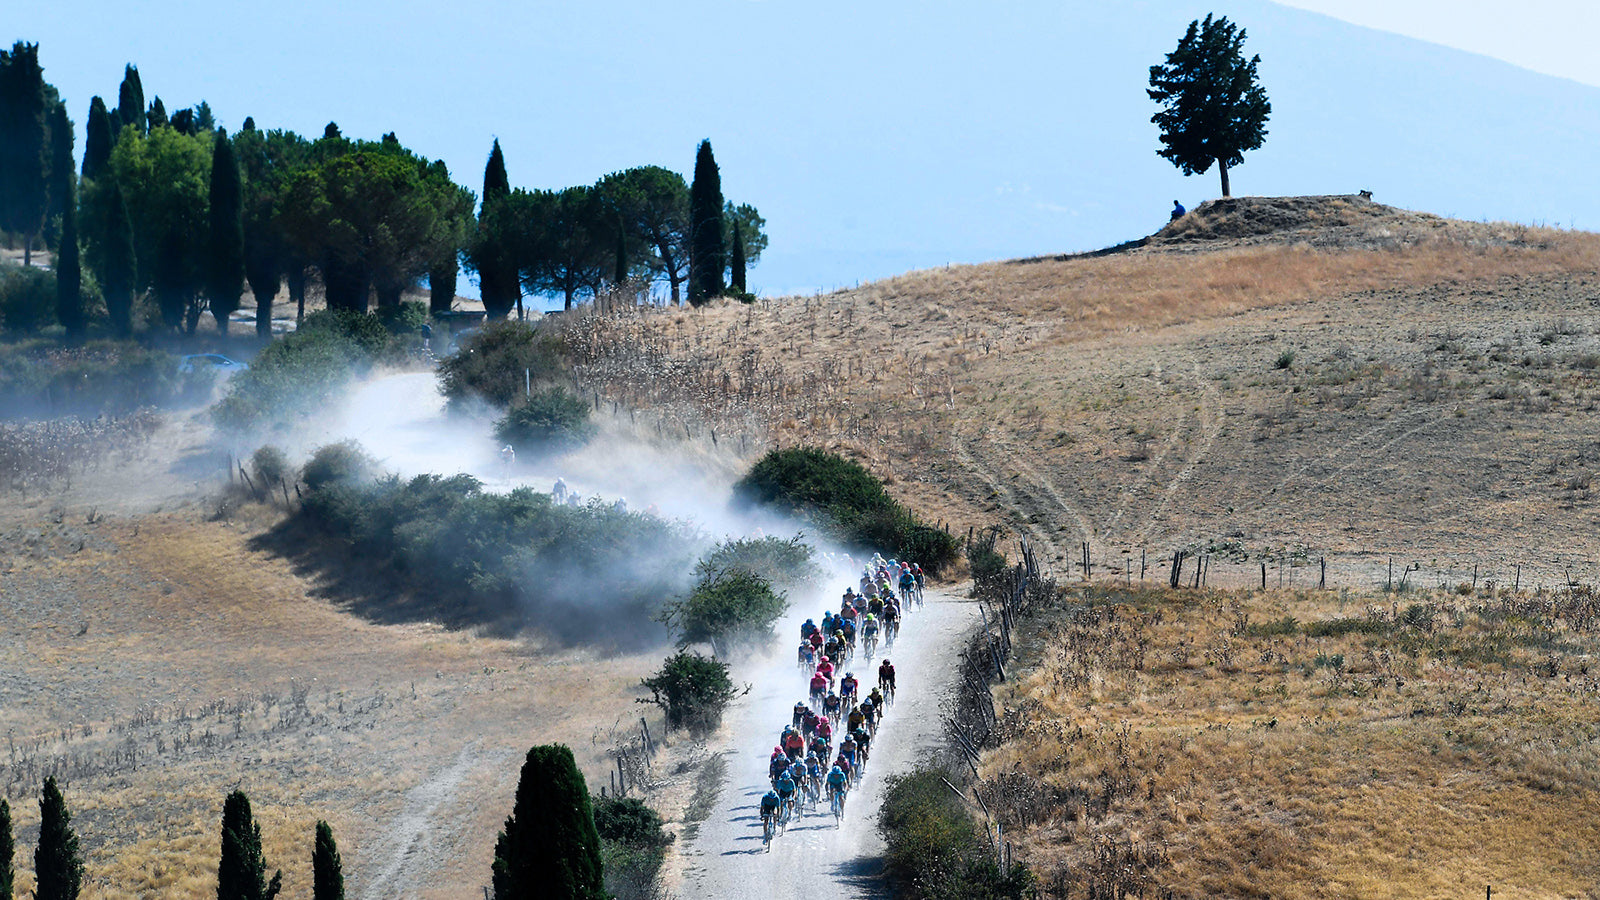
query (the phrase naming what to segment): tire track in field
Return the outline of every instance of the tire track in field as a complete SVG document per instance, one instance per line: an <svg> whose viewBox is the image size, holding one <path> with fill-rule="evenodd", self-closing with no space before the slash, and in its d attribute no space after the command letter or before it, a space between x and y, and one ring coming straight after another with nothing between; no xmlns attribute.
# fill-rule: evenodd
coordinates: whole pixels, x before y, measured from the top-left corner
<svg viewBox="0 0 1600 900"><path fill-rule="evenodd" d="M403 810L383 833L389 837L376 852L385 860L383 867L361 893L362 900L382 900L393 897L416 896L429 884L429 873L441 865L440 855L444 850L434 836L450 831L436 821L436 812L441 806L454 801L460 784L471 770L484 761L475 742L463 748L451 765L406 793Z"/></svg>
<svg viewBox="0 0 1600 900"><path fill-rule="evenodd" d="M1190 452L1178 474L1167 484L1157 505L1145 519L1143 526L1135 533L1133 542L1141 545L1147 544L1153 531L1177 494L1190 483L1196 469L1210 457L1212 450L1224 427L1224 416L1221 408L1219 392L1201 374L1199 362L1195 360L1193 364L1193 374L1200 403L1196 416L1196 425L1202 437Z"/></svg>
<svg viewBox="0 0 1600 900"><path fill-rule="evenodd" d="M1016 525L1027 532L1051 558L1064 556L1063 551L1045 525L1055 519L1051 503L1042 501L1021 483L1021 472L1014 478L998 479L994 473L1006 471L1009 467L997 460L984 445L983 438L958 439L953 442L958 460L983 483L988 486L1004 508L1012 514ZM1086 516L1074 506L1057 496L1053 505L1065 510L1075 521L1082 535L1092 541L1094 529ZM1007 460L1014 462L1023 459L1022 455L1014 450L1004 450Z"/></svg>

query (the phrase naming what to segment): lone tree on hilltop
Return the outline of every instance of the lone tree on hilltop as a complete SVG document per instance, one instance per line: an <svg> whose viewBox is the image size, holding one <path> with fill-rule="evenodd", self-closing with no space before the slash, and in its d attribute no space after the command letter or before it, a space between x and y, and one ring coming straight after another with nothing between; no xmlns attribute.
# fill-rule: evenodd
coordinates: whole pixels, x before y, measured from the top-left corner
<svg viewBox="0 0 1600 900"><path fill-rule="evenodd" d="M720 181L720 175L709 140L703 140L699 146L690 194L690 266L688 299L692 305L700 306L723 293L726 262L723 229L724 202Z"/></svg>
<svg viewBox="0 0 1600 900"><path fill-rule="evenodd" d="M218 900L273 900L281 890L282 873L277 871L269 885L265 879L265 861L262 851L259 825L254 822L248 798L242 791L234 790L226 798L223 813L217 896Z"/></svg>
<svg viewBox="0 0 1600 900"><path fill-rule="evenodd" d="M1202 22L1192 21L1175 51L1167 54L1165 63L1151 67L1149 97L1163 106L1150 120L1160 128L1163 149L1156 151L1188 175L1205 173L1215 161L1220 169L1222 197L1231 196L1227 169L1242 163L1243 153L1261 146L1267 133L1264 126L1272 110L1264 90L1257 82L1259 55L1246 59L1241 51L1247 32L1223 18L1209 16Z"/></svg>
<svg viewBox="0 0 1600 900"><path fill-rule="evenodd" d="M533 746L528 753L520 775L513 812L496 840L492 870L494 900L521 900L535 898L559 898L563 900L602 900L605 896L599 838L586 785L570 749L563 744Z"/></svg>
<svg viewBox="0 0 1600 900"><path fill-rule="evenodd" d="M35 870L37 882L35 897L39 900L74 900L78 897L83 875L83 868L78 839L70 824L71 817L54 777L46 778L40 801L41 815L40 834L35 854Z"/></svg>

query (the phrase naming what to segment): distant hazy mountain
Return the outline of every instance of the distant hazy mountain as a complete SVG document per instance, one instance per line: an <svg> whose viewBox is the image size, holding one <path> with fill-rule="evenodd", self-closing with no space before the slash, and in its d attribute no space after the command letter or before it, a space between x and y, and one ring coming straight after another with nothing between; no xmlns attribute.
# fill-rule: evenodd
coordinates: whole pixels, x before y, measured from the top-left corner
<svg viewBox="0 0 1600 900"><path fill-rule="evenodd" d="M1214 7L1163 0L1017 0L1013 2L708 0L685 4L619 0L602 4L501 4L474 0L448 5L361 0L330 4L286 2L276 20L219 6L207 13L202 45L171 41L172 20L136 8L65 0L23 7L14 37L41 41L47 77L59 86L80 129L93 92L113 100L124 62L139 64L148 96L161 95L170 109L206 98L230 128L252 114L263 127L288 127L316 136L331 118L349 135L373 138L393 129L408 146L447 161L459 180L477 188L492 136L501 138L513 184L545 188L590 181L610 170L650 162L690 172L697 140L711 137L729 197L757 205L768 219L772 245L751 275L752 286L768 292L840 286L925 266L1099 247L1150 232L1164 221L1172 198L1191 205L1218 194L1215 173L1186 179L1157 155L1147 69L1175 45L1188 21L1214 11L1246 27L1274 108L1267 145L1231 174L1238 194L1315 194L1372 190L1380 202L1456 216L1600 227L1600 188L1590 170L1600 139L1600 90L1259 0Z"/></svg>

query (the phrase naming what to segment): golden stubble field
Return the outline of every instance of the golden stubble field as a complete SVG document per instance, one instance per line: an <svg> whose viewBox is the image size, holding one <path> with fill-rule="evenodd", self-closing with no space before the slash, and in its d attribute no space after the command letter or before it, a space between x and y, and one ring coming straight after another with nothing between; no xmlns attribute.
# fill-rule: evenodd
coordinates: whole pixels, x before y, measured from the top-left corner
<svg viewBox="0 0 1600 900"><path fill-rule="evenodd" d="M424 624L372 624L319 596L317 584L250 543L276 516L257 506L219 522L198 507L89 523L57 512L41 522L9 525L0 559L0 628L7 636L0 650L0 729L8 740L0 767L18 826L20 889L31 890L38 784L48 772L58 772L86 855L85 897L197 898L214 895L221 799L237 785L252 797L270 867L285 870L285 897L309 897L313 824L328 819L340 843L351 896L474 897L487 882L494 836L510 807L523 754L534 743L561 741L572 746L592 785L605 784L614 734L638 728L637 679L659 663L659 654L608 658Z"/></svg>
<svg viewBox="0 0 1600 900"><path fill-rule="evenodd" d="M995 690L1002 743L984 756L978 790L1051 896L1401 898L1494 897L1593 897L1600 891L1600 788L1594 703L1600 693L1598 595L1591 589L1514 593L1508 588L1372 596L1345 591L1173 591L1104 585L1062 591L1057 608L1026 626L1017 645L1022 675Z"/></svg>

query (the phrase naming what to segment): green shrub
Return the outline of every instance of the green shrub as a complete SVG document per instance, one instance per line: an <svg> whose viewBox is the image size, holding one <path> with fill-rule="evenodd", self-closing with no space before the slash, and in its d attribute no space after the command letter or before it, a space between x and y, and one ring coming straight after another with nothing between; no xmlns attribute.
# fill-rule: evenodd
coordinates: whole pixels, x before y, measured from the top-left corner
<svg viewBox="0 0 1600 900"><path fill-rule="evenodd" d="M672 841L672 837L663 830L661 817L651 808L636 798L592 797L594 821L601 840L601 851L607 893L617 900L653 900L657 896L653 890L656 875L664 859L665 849Z"/></svg>
<svg viewBox="0 0 1600 900"><path fill-rule="evenodd" d="M1296 357L1295 352L1291 349L1286 349L1279 354L1275 362L1275 368L1281 370L1286 370L1291 368Z"/></svg>
<svg viewBox="0 0 1600 900"><path fill-rule="evenodd" d="M992 527L984 530L965 549L974 585L974 596L981 597L987 596L996 590L1011 571L1007 558L995 549L1000 532L998 528Z"/></svg>
<svg viewBox="0 0 1600 900"><path fill-rule="evenodd" d="M622 512L599 502L579 507L554 504L548 494L522 487L505 494L486 493L471 475L420 475L406 481L390 475L374 479L349 478L349 466L328 464L329 476L314 475L310 463L304 480L311 489L296 515L372 564L384 567L416 589L448 601L451 617L535 623L555 638L569 642L632 645L663 637L656 619L664 598L683 592L699 536L684 525L641 514ZM346 458L348 449L331 458Z"/></svg>
<svg viewBox="0 0 1600 900"><path fill-rule="evenodd" d="M904 896L926 900L964 900L968 898L1020 898L1033 896L1034 880L1027 867L1015 866L1007 873L996 863L993 848L985 831L974 819L964 803L945 784L948 774L935 767L920 767L909 773L888 777L877 821L886 841L885 866L887 874L898 883Z"/></svg>
<svg viewBox="0 0 1600 900"><path fill-rule="evenodd" d="M815 522L827 536L848 544L902 559L915 560L933 575L955 560L959 544L954 536L920 522L915 516L887 494L881 481L858 464L822 450L799 447L770 451L734 487L735 505L746 507L760 505Z"/></svg>
<svg viewBox="0 0 1600 900"><path fill-rule="evenodd" d="M600 838L634 846L658 848L666 846L672 842L672 837L664 831L662 818L657 812L636 798L601 797L593 799L595 824Z"/></svg>
<svg viewBox="0 0 1600 900"><path fill-rule="evenodd" d="M428 324L429 314L428 304L419 301L404 301L396 307L380 307L375 314L376 320L392 335L407 335L420 333L424 325Z"/></svg>
<svg viewBox="0 0 1600 900"><path fill-rule="evenodd" d="M771 639L773 625L787 608L786 596L776 591L766 579L739 568L701 571L693 589L685 598L667 603L660 614L661 621L678 632L677 643L680 648L701 643L709 643L718 657L725 657L734 646L757 646Z"/></svg>
<svg viewBox="0 0 1600 900"><path fill-rule="evenodd" d="M775 585L798 587L818 584L823 576L821 569L813 562L814 550L797 536L789 539L768 536L762 538L732 539L724 541L703 556L697 565L696 580L720 571L737 569L750 573Z"/></svg>
<svg viewBox="0 0 1600 900"><path fill-rule="evenodd" d="M354 440L319 447L302 469L301 478L311 489L316 490L332 485L355 483L371 479L377 470L376 463Z"/></svg>
<svg viewBox="0 0 1600 900"><path fill-rule="evenodd" d="M290 426L299 420L327 409L352 378L369 370L375 363L399 357L390 335L375 317L346 310L321 310L309 316L298 330L271 343L258 354L248 370L236 374L229 383L229 392L212 412L218 425L233 432Z"/></svg>
<svg viewBox="0 0 1600 900"><path fill-rule="evenodd" d="M560 341L529 324L512 320L502 320L490 323L464 341L459 352L443 360L439 367L441 389L451 409L460 409L463 404L473 399L479 399L501 408L507 408L519 397L525 395L529 381L536 385L545 384L562 375L563 365Z"/></svg>
<svg viewBox="0 0 1600 900"><path fill-rule="evenodd" d="M589 420L589 404L559 387L551 387L537 392L512 408L495 426L495 435L500 441L537 451L551 451L565 449L580 445L590 437L594 429Z"/></svg>
<svg viewBox="0 0 1600 900"><path fill-rule="evenodd" d="M251 465L255 478L265 486L271 486L285 481L293 472L284 450L272 445L266 445L257 449L251 456Z"/></svg>
<svg viewBox="0 0 1600 900"><path fill-rule="evenodd" d="M55 323L56 279L54 272L34 267L9 265L0 266L0 323L8 332L19 333L33 332Z"/></svg>
<svg viewBox="0 0 1600 900"><path fill-rule="evenodd" d="M658 705L664 710L668 729L683 728L696 738L704 737L718 728L727 703L738 695L728 674L729 666L723 662L684 650L665 660L662 669L641 683L652 692L652 699L638 701Z"/></svg>
<svg viewBox="0 0 1600 900"><path fill-rule="evenodd" d="M1381 634L1390 630L1386 623L1364 618L1337 618L1330 620L1311 621L1304 624L1303 629L1304 634L1309 637L1335 637L1353 633Z"/></svg>

